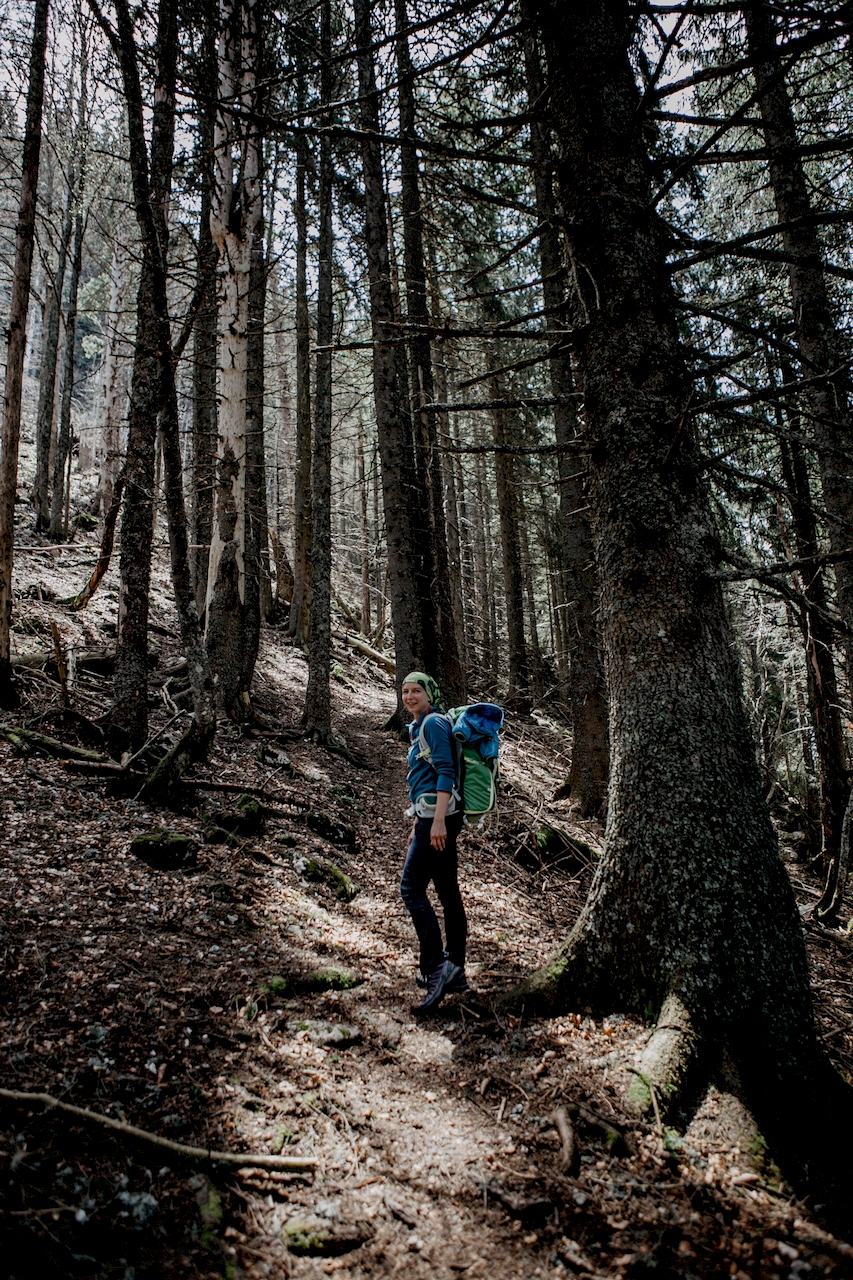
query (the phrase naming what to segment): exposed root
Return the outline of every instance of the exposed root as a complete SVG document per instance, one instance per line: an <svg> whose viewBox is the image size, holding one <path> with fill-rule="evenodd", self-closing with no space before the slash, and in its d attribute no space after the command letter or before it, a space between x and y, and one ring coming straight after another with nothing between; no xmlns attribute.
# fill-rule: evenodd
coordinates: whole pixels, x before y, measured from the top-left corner
<svg viewBox="0 0 853 1280"><path fill-rule="evenodd" d="M190 1163L219 1164L235 1167L255 1167L291 1171L311 1171L316 1165L316 1159L304 1157L228 1152L189 1146L139 1128L122 1121L64 1102L46 1093L0 1089L0 1099L27 1105L36 1104L71 1115L76 1118L108 1128L117 1133L167 1151L171 1157Z"/></svg>
<svg viewBox="0 0 853 1280"><path fill-rule="evenodd" d="M643 1053L639 1067L635 1069L635 1077L626 1097L626 1105L635 1115L640 1116L654 1110L656 1101L663 1115L674 1110L683 1095L685 1085L695 1061L699 1043L690 1014L678 996L670 994L664 1002L657 1025Z"/></svg>

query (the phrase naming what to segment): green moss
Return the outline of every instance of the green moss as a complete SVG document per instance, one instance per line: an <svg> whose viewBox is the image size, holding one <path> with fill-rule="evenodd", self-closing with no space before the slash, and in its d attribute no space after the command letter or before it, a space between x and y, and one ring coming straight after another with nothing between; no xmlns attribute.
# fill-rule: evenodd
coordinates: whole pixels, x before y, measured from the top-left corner
<svg viewBox="0 0 853 1280"><path fill-rule="evenodd" d="M272 994L276 996L283 996L288 993L290 984L286 978L281 976L276 975L269 978L268 982L261 989L262 994Z"/></svg>
<svg viewBox="0 0 853 1280"><path fill-rule="evenodd" d="M204 1248L210 1249L216 1245L216 1230L223 1218L223 1212L221 1196L215 1187L208 1183L203 1197L200 1201L200 1212L202 1221L201 1242Z"/></svg>
<svg viewBox="0 0 853 1280"><path fill-rule="evenodd" d="M280 1154L288 1141L295 1141L298 1137L298 1133L290 1128L285 1124L281 1124L278 1129L274 1140L272 1149L274 1154Z"/></svg>
<svg viewBox="0 0 853 1280"><path fill-rule="evenodd" d="M315 883L323 883L328 886L339 900L347 903L352 901L360 890L347 875L334 863L325 859L313 858L307 858L302 867L302 875L308 880Z"/></svg>
<svg viewBox="0 0 853 1280"><path fill-rule="evenodd" d="M306 983L312 990L321 992L337 990L342 991L349 990L358 985L359 979L348 970L331 967L316 970L309 974Z"/></svg>
<svg viewBox="0 0 853 1280"><path fill-rule="evenodd" d="M643 1073L635 1072L626 1096L626 1100L631 1109L639 1113L644 1113L652 1108L652 1083Z"/></svg>
<svg viewBox="0 0 853 1280"><path fill-rule="evenodd" d="M157 869L175 869L193 864L199 847L191 837L169 829L158 828L138 835L131 841L131 852L147 864Z"/></svg>
<svg viewBox="0 0 853 1280"><path fill-rule="evenodd" d="M287 1249L292 1253L302 1255L314 1255L324 1253L329 1236L329 1231L306 1220L294 1219L283 1227L282 1234L283 1241Z"/></svg>

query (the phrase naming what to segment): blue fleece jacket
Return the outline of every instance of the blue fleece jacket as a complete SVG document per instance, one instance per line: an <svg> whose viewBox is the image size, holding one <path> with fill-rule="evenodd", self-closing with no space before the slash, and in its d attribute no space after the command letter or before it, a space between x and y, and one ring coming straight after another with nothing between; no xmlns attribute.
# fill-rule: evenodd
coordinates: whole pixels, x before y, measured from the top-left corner
<svg viewBox="0 0 853 1280"><path fill-rule="evenodd" d="M456 767L450 725L446 717L440 714L431 714L432 707L409 727L411 745L407 757L408 768L407 783L412 804L424 793L440 791L452 792L456 784ZM420 757L418 741L422 726L432 757L432 761Z"/></svg>

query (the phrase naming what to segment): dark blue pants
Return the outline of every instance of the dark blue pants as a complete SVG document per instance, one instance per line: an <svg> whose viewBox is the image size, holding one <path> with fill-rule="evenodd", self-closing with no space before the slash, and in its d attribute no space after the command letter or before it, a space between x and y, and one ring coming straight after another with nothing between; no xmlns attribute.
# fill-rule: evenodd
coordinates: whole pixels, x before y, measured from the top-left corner
<svg viewBox="0 0 853 1280"><path fill-rule="evenodd" d="M417 820L413 837L408 849L400 885L401 897L413 920L420 946L420 969L425 976L441 965L446 957L458 966L464 966L467 935L467 921L458 883L457 864L457 841L463 820L462 812L446 817L447 839L444 851L435 850L430 844L431 818L421 818ZM446 950L443 946L440 925L426 893L430 881L434 885L444 916Z"/></svg>

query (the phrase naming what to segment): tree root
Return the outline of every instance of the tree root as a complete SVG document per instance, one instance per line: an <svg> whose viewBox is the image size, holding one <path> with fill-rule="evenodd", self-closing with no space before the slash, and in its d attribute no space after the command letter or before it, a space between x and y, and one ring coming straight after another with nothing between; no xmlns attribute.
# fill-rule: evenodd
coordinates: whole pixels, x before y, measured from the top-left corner
<svg viewBox="0 0 853 1280"><path fill-rule="evenodd" d="M316 1160L306 1157L296 1157L267 1154L254 1154L227 1152L185 1145L113 1118L61 1101L46 1093L11 1090L0 1087L0 1099L31 1105L37 1103L50 1110L58 1110L90 1123L101 1125L130 1138L141 1141L165 1151L183 1162L213 1164L241 1167L254 1167L290 1171L306 1171L316 1168Z"/></svg>
<svg viewBox="0 0 853 1280"><path fill-rule="evenodd" d="M673 1111L683 1096L685 1084L695 1063L699 1042L690 1014L677 996L670 994L664 1002L656 1027L642 1054L640 1066L634 1069L635 1077L626 1097L626 1107L639 1117L659 1108L663 1116Z"/></svg>

